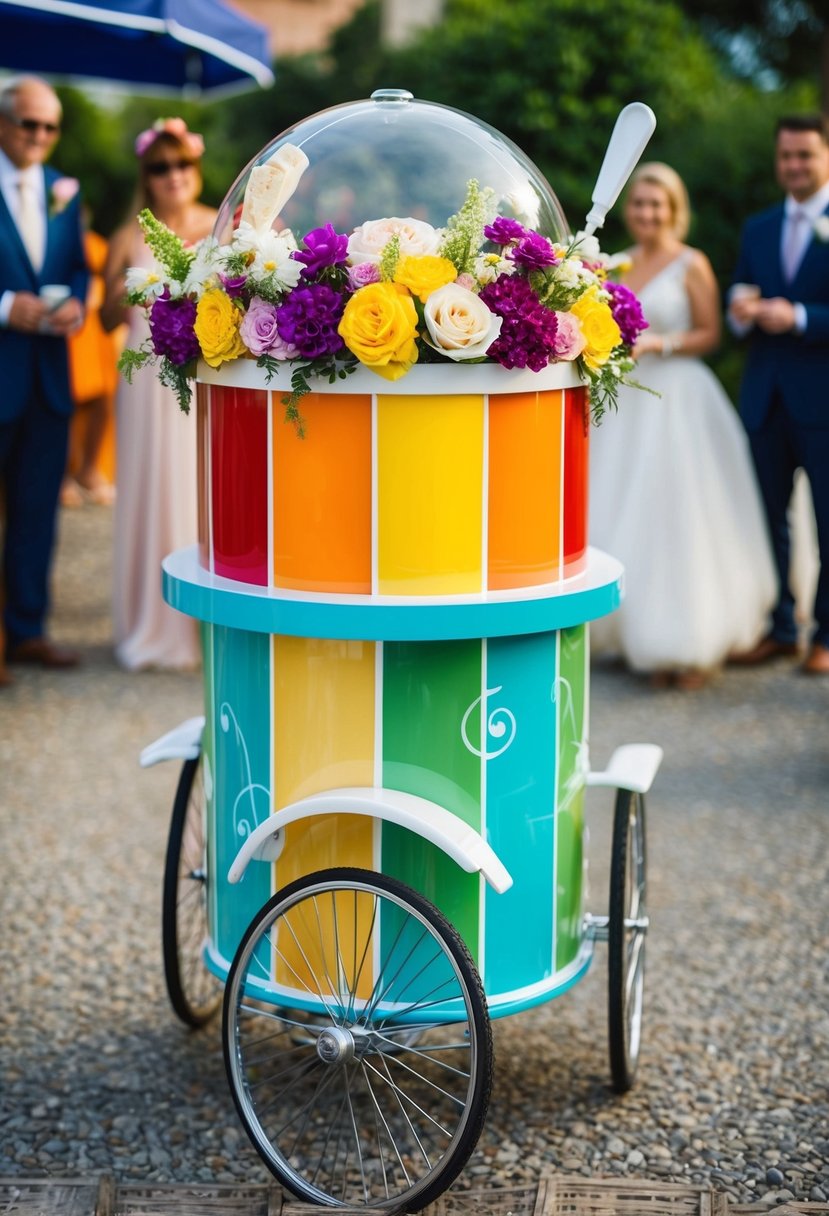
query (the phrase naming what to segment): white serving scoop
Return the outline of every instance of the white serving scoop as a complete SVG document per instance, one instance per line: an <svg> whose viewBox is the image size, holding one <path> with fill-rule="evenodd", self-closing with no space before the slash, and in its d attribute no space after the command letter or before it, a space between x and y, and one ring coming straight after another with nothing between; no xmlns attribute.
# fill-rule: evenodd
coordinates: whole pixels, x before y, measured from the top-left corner
<svg viewBox="0 0 829 1216"><path fill-rule="evenodd" d="M637 163L656 126L656 117L648 105L635 101L624 107L618 115L592 195L592 206L586 218L585 235L591 235L602 226L607 214L615 202Z"/></svg>

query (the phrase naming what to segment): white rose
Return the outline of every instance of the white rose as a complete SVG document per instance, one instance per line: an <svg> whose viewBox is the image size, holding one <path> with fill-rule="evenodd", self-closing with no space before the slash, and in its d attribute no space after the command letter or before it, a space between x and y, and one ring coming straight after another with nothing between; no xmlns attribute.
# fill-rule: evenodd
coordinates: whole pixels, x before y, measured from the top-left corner
<svg viewBox="0 0 829 1216"><path fill-rule="evenodd" d="M356 265L367 262L379 264L383 249L395 235L399 238L401 256L418 255L437 255L442 236L441 232L425 222L410 218L391 217L366 222L354 230L348 241L349 264Z"/></svg>
<svg viewBox="0 0 829 1216"><path fill-rule="evenodd" d="M450 283L434 291L427 299L424 309L424 317L428 331L430 344L442 354L455 361L481 358L500 334L502 319L491 312L484 302L474 293L454 283Z"/></svg>
<svg viewBox="0 0 829 1216"><path fill-rule="evenodd" d="M816 238L822 242L829 242L829 214L824 214L819 216L814 220L813 229Z"/></svg>

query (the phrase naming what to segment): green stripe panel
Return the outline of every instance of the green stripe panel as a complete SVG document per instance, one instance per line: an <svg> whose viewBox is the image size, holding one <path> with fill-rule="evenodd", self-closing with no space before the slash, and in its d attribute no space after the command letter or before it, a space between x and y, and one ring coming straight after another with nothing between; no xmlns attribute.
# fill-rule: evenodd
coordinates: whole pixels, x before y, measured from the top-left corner
<svg viewBox="0 0 829 1216"><path fill-rule="evenodd" d="M388 643L383 644L382 715L382 786L429 798L481 831L481 760L463 742L461 725L467 710L481 695L482 658L480 638L450 642ZM437 847L399 827L385 822L382 829L382 871L416 888L440 908L461 935L474 957L478 959L480 875L466 873Z"/></svg>
<svg viewBox="0 0 829 1216"><path fill-rule="evenodd" d="M557 794L556 839L556 924L556 970L564 967L576 957L582 940L582 908L584 793L584 777L583 750L586 745L586 628L581 625L560 632L559 678L557 684L559 735L559 770Z"/></svg>

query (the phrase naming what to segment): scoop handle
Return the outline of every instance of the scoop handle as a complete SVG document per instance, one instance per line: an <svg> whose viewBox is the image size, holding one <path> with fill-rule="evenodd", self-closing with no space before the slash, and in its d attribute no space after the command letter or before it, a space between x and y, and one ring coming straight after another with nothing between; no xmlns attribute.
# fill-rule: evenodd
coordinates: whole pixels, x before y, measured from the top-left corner
<svg viewBox="0 0 829 1216"><path fill-rule="evenodd" d="M585 231L589 236L602 226L608 212L615 202L642 154L656 126L656 118L650 107L641 102L633 102L624 107L618 115L592 195L592 206L586 218Z"/></svg>

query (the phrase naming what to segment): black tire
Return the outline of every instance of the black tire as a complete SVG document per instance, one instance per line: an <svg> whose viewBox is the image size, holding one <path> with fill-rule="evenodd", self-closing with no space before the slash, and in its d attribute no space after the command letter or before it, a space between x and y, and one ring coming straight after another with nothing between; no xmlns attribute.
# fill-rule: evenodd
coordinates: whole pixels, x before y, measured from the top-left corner
<svg viewBox="0 0 829 1216"><path fill-rule="evenodd" d="M200 757L184 761L174 801L165 862L162 907L162 943L166 987L174 1011L185 1024L197 1028L205 1024L220 1006L222 995L220 982L205 968L201 953L207 936L207 885L204 832L204 797Z"/></svg>
<svg viewBox="0 0 829 1216"><path fill-rule="evenodd" d="M634 1083L640 1047L644 989L645 951L647 933L645 804L642 794L620 789L616 797L611 858L608 939L608 1021L611 1076L614 1090L620 1094L629 1090Z"/></svg>
<svg viewBox="0 0 829 1216"><path fill-rule="evenodd" d="M273 896L248 927L231 966L225 990L223 1040L228 1079L240 1118L270 1172L297 1198L320 1205L370 1207L393 1204L398 1211L417 1211L434 1201L456 1178L475 1147L485 1120L492 1080L493 1058L491 1028L481 980L465 945L444 916L420 894L382 874L356 869L328 869L297 880ZM274 993L276 969L281 973L278 1005Z"/></svg>

